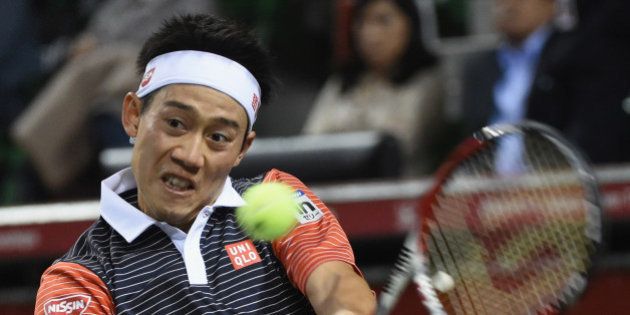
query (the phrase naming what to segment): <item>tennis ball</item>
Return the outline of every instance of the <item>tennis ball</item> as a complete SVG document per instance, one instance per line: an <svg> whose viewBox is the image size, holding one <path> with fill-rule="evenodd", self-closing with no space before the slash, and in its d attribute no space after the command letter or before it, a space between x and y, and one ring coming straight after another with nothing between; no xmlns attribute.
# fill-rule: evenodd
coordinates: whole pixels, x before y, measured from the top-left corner
<svg viewBox="0 0 630 315"><path fill-rule="evenodd" d="M442 292L447 292L453 289L455 285L454 280L450 275L442 271L438 271L432 278L432 283L435 289Z"/></svg>
<svg viewBox="0 0 630 315"><path fill-rule="evenodd" d="M289 186L285 184L277 182L263 183L255 185L246 190L242 196L247 204L236 209L236 215L237 221L246 233L252 238L258 240L272 241L287 234L295 225L297 220L296 217L299 209L297 204L294 190Z"/></svg>

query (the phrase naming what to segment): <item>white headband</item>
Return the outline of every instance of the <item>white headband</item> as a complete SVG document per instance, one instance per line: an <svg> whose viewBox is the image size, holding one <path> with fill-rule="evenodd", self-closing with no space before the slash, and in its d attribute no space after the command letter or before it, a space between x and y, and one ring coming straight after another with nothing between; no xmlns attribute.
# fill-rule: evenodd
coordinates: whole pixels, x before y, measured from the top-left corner
<svg viewBox="0 0 630 315"><path fill-rule="evenodd" d="M245 109L249 119L249 130L251 131L256 117L256 113L260 103L260 86L252 74L244 67L235 61L213 53L189 50L171 52L160 55L152 59L146 66L144 75L137 92L138 97L142 97L157 89L170 84L181 83L204 85L222 92L233 98Z"/></svg>

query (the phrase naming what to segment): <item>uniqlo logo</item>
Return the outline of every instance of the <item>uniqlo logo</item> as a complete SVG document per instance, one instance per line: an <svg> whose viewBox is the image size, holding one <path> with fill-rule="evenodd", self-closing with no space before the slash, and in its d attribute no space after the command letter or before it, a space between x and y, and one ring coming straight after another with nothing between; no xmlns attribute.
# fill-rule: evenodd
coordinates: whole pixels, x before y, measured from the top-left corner
<svg viewBox="0 0 630 315"><path fill-rule="evenodd" d="M261 259L252 241L248 239L237 243L226 245L225 248L228 255L235 270L238 270L245 267L252 265L261 261Z"/></svg>
<svg viewBox="0 0 630 315"><path fill-rule="evenodd" d="M91 300L91 297L81 294L76 294L74 295L69 295L57 298L53 298L44 303L44 313L47 315L53 315L59 314L74 315L83 314L89 304Z"/></svg>

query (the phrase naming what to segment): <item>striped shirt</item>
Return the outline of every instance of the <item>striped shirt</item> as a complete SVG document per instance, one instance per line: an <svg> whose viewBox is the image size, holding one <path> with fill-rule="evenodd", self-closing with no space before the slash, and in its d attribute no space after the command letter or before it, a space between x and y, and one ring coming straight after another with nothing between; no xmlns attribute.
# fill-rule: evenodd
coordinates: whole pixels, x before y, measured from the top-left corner
<svg viewBox="0 0 630 315"><path fill-rule="evenodd" d="M37 297L35 314L290 314L310 314L313 310L304 294L308 276L319 265L328 261L343 261L353 266L357 272L352 251L346 236L333 214L306 186L293 176L274 169L259 177L232 181L228 178L221 194L213 206L203 207L187 234L165 223L155 221L137 209L137 193L131 172L128 168L103 181L101 201L101 216L77 241L69 251L44 272ZM281 181L294 187L303 209L298 217L300 224L283 238L270 242L250 240L235 221L234 208L245 203L240 196L246 188L261 182Z"/></svg>

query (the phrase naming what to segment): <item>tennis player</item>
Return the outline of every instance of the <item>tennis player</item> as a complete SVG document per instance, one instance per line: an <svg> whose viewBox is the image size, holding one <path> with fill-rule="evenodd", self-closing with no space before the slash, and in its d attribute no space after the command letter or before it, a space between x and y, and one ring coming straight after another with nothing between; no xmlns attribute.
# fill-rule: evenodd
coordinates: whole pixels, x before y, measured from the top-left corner
<svg viewBox="0 0 630 315"><path fill-rule="evenodd" d="M375 310L374 296L355 264L353 254L345 233L327 207L294 176L274 169L256 178L233 180L227 175L244 157L257 134L252 130L260 103L271 93L271 75L267 55L253 36L228 21L204 15L176 17L165 22L162 28L146 41L138 58L138 67L144 75L136 92L128 92L123 101L122 120L125 130L134 143L131 167L104 180L101 185L100 218L81 236L70 250L44 272L37 297L36 314L285 314L369 314ZM241 193L252 184L278 180L293 186L300 201L307 204L308 211L299 216L299 225L288 235L271 243L248 239L235 221L234 208L244 204Z"/></svg>

